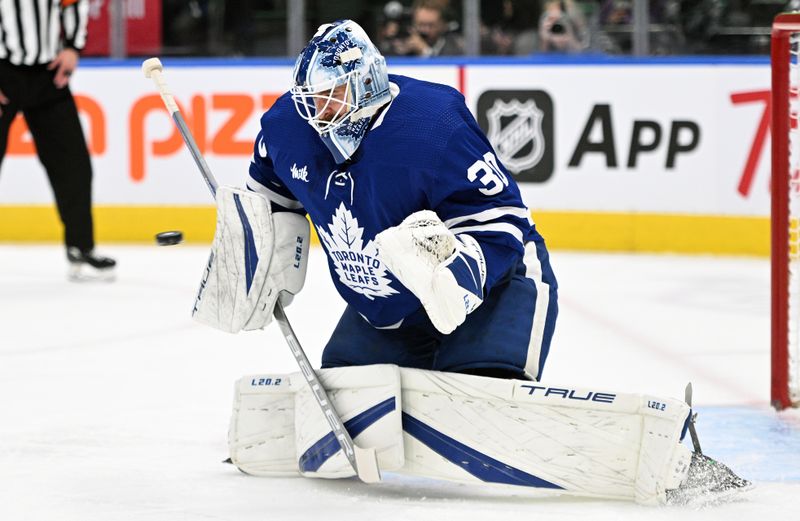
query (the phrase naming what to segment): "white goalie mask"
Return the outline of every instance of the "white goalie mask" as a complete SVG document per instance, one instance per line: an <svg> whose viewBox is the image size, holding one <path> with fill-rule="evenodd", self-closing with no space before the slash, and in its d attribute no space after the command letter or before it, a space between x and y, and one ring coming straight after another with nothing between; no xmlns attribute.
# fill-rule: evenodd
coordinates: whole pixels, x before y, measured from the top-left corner
<svg viewBox="0 0 800 521"><path fill-rule="evenodd" d="M371 118L380 108L391 100L388 76L385 60L360 26L351 20L341 20L321 26L297 59L293 73L294 83L291 92L298 113L314 128L333 155L337 163L342 163L353 155L367 132Z"/></svg>

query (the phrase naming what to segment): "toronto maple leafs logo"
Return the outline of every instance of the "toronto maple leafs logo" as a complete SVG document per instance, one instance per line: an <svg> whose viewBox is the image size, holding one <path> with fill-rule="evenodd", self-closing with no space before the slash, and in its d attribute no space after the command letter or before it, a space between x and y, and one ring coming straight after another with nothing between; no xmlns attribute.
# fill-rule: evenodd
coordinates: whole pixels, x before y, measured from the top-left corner
<svg viewBox="0 0 800 521"><path fill-rule="evenodd" d="M318 234L335 266L340 281L352 290L363 295L372 300L376 297L386 297L399 292L389 285L391 281L386 275L386 268L377 256L377 247L372 240L364 244L363 237L363 228L359 227L358 221L341 202L334 214L326 232L322 225L317 226Z"/></svg>

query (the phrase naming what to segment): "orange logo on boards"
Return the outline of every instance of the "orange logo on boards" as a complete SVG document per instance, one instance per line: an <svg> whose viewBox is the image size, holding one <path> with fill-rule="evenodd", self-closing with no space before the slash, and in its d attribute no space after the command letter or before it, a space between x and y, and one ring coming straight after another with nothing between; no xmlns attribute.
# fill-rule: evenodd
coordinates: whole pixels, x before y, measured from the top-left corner
<svg viewBox="0 0 800 521"><path fill-rule="evenodd" d="M253 144L251 139L244 140L236 139L236 135L258 110L259 114L271 107L280 94L263 94L260 98L260 106L256 108L256 98L247 94L226 93L207 96L197 95L193 96L188 107L178 102L182 114L195 139L201 153L232 156L251 156ZM159 95L149 95L138 99L132 105L128 119L129 177L134 181L143 181L146 176L146 161L149 156L156 157L173 155L181 151L184 146L180 133L170 121L170 133L166 138L148 141L145 125L150 116L170 118ZM88 96L74 95L79 113L85 118L87 144L91 155L98 156L107 152L107 123L103 106ZM22 116L18 116L11 125L7 151L9 155L35 155L36 151L27 126ZM210 135L206 123L212 111L223 114L225 119L214 135Z"/></svg>
<svg viewBox="0 0 800 521"><path fill-rule="evenodd" d="M244 94L212 94L209 99L199 95L192 96L190 108L176 101L201 153L210 152L219 155L239 155L248 156L252 154L253 146L252 139L238 140L234 137L255 111L255 101L251 96ZM148 142L145 132L145 120L153 113L165 118L171 118L164 108L163 102L159 95L148 95L137 100L132 107L129 121L130 159L129 169L131 178L135 181L144 180L146 168L145 161L149 154L155 157L175 154L184 147L181 135L175 126L170 123L171 134L165 139ZM208 115L211 110L226 112L227 118L215 135L209 137L207 126ZM273 105L279 94L263 94L259 111L264 111Z"/></svg>

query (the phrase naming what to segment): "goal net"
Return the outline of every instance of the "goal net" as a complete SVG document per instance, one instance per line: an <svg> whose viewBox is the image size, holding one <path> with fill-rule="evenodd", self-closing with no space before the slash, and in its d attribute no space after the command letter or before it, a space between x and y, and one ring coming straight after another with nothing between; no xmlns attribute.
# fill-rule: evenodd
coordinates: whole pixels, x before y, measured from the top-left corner
<svg viewBox="0 0 800 521"><path fill-rule="evenodd" d="M800 68L798 64L798 53L800 49L800 13L779 14L773 22L771 48L772 92L772 165L771 200L772 320L772 358L771 397L773 405L779 409L800 405L800 315L800 181L800 138L798 126L800 79Z"/></svg>

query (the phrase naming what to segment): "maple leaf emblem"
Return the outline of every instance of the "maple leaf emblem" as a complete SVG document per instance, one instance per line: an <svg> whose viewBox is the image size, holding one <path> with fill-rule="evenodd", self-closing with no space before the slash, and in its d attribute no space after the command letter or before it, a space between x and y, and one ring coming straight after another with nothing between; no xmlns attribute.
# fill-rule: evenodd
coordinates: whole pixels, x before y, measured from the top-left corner
<svg viewBox="0 0 800 521"><path fill-rule="evenodd" d="M341 282L354 291L363 295L372 301L376 297L386 297L399 292L390 286L390 280L386 275L386 268L377 256L377 248L373 241L368 241L365 245L363 239L363 228L359 227L358 221L345 206L342 202L334 213L327 232L321 224L316 226L318 234L335 266L335 270Z"/></svg>

